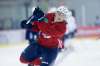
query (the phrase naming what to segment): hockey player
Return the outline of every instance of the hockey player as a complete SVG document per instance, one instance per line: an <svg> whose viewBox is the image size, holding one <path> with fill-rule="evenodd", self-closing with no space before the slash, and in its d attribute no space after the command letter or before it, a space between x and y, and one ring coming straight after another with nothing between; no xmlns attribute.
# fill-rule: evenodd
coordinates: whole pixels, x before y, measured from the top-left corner
<svg viewBox="0 0 100 66"><path fill-rule="evenodd" d="M68 38L73 38L75 35L77 31L77 29L76 20L74 16L72 16L72 12L70 11L68 11L66 15L66 20L68 24L68 26L67 24L68 30L65 34L64 40Z"/></svg>
<svg viewBox="0 0 100 66"><path fill-rule="evenodd" d="M56 7L49 9L49 11L47 12L51 13L55 13L57 11L62 10L65 14L65 20L67 23L66 27L67 29L64 35L62 41L63 39L64 47L63 49L60 49L61 53L60 51L55 61L53 66L55 66L56 64L56 66L64 59L65 55L66 55L71 51L72 51L73 48L69 42L69 41L66 40L70 40L68 39L74 37L74 33L75 34L77 29L76 26L75 19L72 15L72 13L68 8L64 6L61 6L57 8ZM70 36L72 37L69 37ZM66 43L66 41L67 41L67 42ZM63 50L63 51L62 52L62 50Z"/></svg>
<svg viewBox="0 0 100 66"><path fill-rule="evenodd" d="M76 33L77 33L77 29L76 20L74 16L72 16L72 12L68 9L66 15L66 19L65 19L67 22L68 23L66 27L68 28L63 38L64 46L67 50L68 51L73 51L74 49L73 45L71 43L72 39L74 38ZM63 8L63 7L62 6L62 8Z"/></svg>
<svg viewBox="0 0 100 66"><path fill-rule="evenodd" d="M59 10L54 13L50 13L44 14L46 15L42 18L40 19L42 20L38 19L41 21L36 20L38 21L33 21L32 23L32 27L33 31L39 32L38 38L37 39L37 43L36 43L29 45L21 55L20 60L22 63L28 63L34 66L50 66L50 65L55 59L58 53L58 49L61 48L62 48L63 44L61 38L63 37L66 30L66 21L64 20L65 16L65 14L66 10L62 10L58 9Z"/></svg>

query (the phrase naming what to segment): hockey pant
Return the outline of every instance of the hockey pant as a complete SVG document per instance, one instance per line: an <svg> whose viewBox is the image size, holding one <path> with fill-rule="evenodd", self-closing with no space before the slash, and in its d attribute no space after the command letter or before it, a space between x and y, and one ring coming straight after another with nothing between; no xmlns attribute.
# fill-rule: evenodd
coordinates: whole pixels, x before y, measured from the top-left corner
<svg viewBox="0 0 100 66"><path fill-rule="evenodd" d="M42 46L41 46L37 43L33 43L35 44L31 44L27 47L25 49L22 53L20 57L20 61L23 63L31 64L36 65L45 66L49 66L56 58L59 51L58 50L60 49L56 48L46 48Z"/></svg>

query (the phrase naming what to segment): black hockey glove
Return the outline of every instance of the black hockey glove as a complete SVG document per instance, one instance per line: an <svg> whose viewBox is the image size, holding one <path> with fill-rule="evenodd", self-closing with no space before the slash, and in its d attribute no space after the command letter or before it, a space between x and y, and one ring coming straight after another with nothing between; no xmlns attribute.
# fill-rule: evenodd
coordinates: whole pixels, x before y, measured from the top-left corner
<svg viewBox="0 0 100 66"><path fill-rule="evenodd" d="M23 20L23 22L22 20L20 26L21 24L21 28L27 29L31 29L32 28L32 24L28 23L30 24L26 24L27 22L27 20Z"/></svg>

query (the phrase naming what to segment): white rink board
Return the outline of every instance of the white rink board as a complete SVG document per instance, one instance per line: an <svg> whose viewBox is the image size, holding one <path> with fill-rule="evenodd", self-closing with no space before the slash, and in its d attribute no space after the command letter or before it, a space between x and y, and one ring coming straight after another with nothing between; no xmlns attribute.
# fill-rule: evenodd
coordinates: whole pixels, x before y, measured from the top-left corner
<svg viewBox="0 0 100 66"><path fill-rule="evenodd" d="M22 30L4 30L0 31L0 44L8 44L13 43L14 44L15 43L19 43L23 41L25 41L25 32L27 31L20 29Z"/></svg>

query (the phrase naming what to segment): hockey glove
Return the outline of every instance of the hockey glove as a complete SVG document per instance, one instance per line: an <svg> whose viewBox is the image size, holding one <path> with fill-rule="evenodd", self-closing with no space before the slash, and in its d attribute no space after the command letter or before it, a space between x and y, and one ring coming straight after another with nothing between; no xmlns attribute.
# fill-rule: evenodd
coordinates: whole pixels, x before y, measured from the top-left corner
<svg viewBox="0 0 100 66"><path fill-rule="evenodd" d="M21 28L29 29L32 28L32 24L28 23L30 24L26 24L27 22L27 20L23 20L22 22L21 20Z"/></svg>

